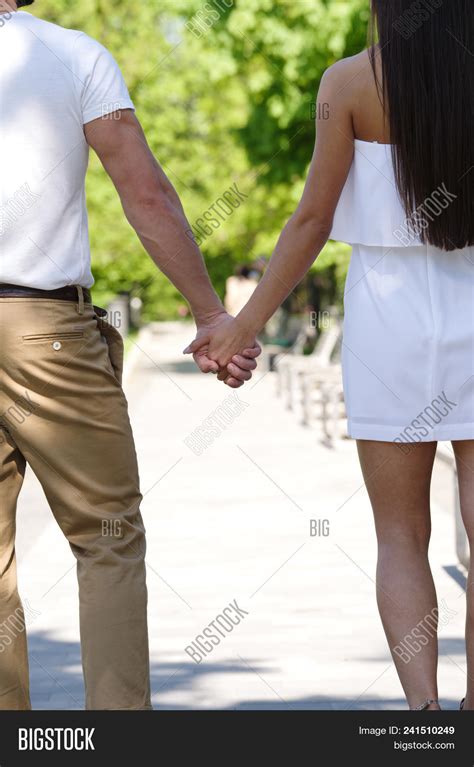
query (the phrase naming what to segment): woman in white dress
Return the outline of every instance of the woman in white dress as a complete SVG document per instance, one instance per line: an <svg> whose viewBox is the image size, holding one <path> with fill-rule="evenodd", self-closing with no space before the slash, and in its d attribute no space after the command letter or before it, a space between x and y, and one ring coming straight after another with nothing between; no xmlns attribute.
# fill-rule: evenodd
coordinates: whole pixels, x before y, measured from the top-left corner
<svg viewBox="0 0 474 767"><path fill-rule="evenodd" d="M369 50L335 64L325 73L320 86L316 144L302 200L281 235L265 275L245 308L227 325L188 347L219 362L222 380L234 373L244 350L311 265L329 237L353 244L353 251L346 285L343 354L344 387L350 435L356 439L364 478L373 508L378 542L377 597L383 625L410 709L439 709L437 683L437 637L427 631L407 664L402 641L429 615L431 627L437 616L436 594L428 559L430 528L430 481L438 439L451 441L458 468L462 513L469 541L474 543L474 131L473 62L474 16L470 0L424 3L425 10L414 13L412 0L372 0L373 29L379 33ZM474 709L474 593L470 569L467 594L467 654L468 684L464 708Z"/></svg>

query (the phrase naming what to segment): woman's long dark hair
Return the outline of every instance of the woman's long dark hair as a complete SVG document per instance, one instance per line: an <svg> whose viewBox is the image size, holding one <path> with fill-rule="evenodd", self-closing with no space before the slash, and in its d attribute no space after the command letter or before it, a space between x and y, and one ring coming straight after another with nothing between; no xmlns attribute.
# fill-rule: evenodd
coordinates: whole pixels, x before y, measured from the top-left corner
<svg viewBox="0 0 474 767"><path fill-rule="evenodd" d="M371 60L376 78L376 59L380 51L382 66L382 82L378 84L390 127L397 187L409 220L418 220L421 240L445 250L460 249L474 244L474 15L473 0L372 0L372 21ZM446 205L441 211L433 201L439 199L439 188L449 192Z"/></svg>

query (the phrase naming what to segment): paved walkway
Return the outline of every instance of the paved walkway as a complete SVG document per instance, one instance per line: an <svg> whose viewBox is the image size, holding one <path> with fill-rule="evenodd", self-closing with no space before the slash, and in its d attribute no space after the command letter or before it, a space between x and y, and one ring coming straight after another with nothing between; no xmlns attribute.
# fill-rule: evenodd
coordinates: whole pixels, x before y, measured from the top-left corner
<svg viewBox="0 0 474 767"><path fill-rule="evenodd" d="M303 428L275 396L274 374L258 376L238 393L241 402L232 421L199 456L184 441L232 393L214 379L197 373L192 362L179 354L191 337L185 326L161 324L142 333L129 361L134 366L125 383L138 450L144 499L143 512L148 534L148 572L153 701L156 708L396 709L404 707L397 678L380 625L374 598L375 541L371 513L352 442L342 442L335 451L321 444L314 431ZM77 612L77 592L73 557L51 517L40 488L30 473L20 502L18 552L22 593L28 604L32 693L34 708L79 708L83 706ZM432 561L440 597L449 609L449 621L441 630L440 691L444 705L454 708L464 691L465 671L462 636L464 616L463 589L456 580L453 520L446 507L452 483L448 469L439 463L435 475ZM235 600L240 611L240 621L208 654L198 664L184 649ZM329 535L310 536L311 524L329 525Z"/></svg>

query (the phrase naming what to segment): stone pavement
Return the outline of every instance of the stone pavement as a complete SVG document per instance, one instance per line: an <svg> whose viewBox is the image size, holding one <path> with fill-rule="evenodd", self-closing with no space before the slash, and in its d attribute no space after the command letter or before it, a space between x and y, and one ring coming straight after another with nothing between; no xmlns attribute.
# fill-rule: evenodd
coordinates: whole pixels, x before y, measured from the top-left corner
<svg viewBox="0 0 474 767"><path fill-rule="evenodd" d="M192 451L192 434L232 393L210 376L202 376L180 352L193 335L190 326L164 323L144 329L129 357L125 386L137 445L144 498L143 513L148 535L148 573L153 702L157 709L307 709L397 709L405 706L379 620L374 597L375 539L369 503L361 477L353 441L341 441L335 450L323 445L314 430L304 429L275 395L274 374L259 374L234 397L234 412L200 455ZM30 471L18 507L18 547L21 593L27 604L33 707L43 709L72 709L84 707L78 636L77 595L74 560L52 517L36 480ZM450 620L440 629L440 696L445 707L455 708L465 687L463 575L456 569L453 519L448 507L452 481L448 468L439 462L435 472L431 557L440 601L445 599ZM223 635L206 649L184 651L213 622ZM236 624L228 634L221 611L232 602L237 608L226 613ZM330 535L309 535L313 527Z"/></svg>

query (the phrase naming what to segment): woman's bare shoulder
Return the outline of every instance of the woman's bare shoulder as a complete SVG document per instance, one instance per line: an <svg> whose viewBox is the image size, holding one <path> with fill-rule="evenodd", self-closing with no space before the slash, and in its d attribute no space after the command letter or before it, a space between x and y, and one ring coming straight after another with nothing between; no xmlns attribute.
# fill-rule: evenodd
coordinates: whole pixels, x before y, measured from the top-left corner
<svg viewBox="0 0 474 767"><path fill-rule="evenodd" d="M336 79L350 79L366 73L366 71L371 72L372 70L369 50L365 49L359 53L352 56L341 59L332 64L325 72L323 76L327 78Z"/></svg>
<svg viewBox="0 0 474 767"><path fill-rule="evenodd" d="M355 55L340 60L331 65L324 73L321 83L322 87L327 91L331 91L343 94L346 100L351 100L355 95L357 98L361 91L374 82L373 76L373 72L369 50L366 49Z"/></svg>
<svg viewBox="0 0 474 767"><path fill-rule="evenodd" d="M380 89L382 77L380 55L374 56L375 70L377 75L378 87L375 79L370 50L364 50L359 54L340 60L327 69L322 78L319 95L319 100L331 104L333 114L339 114L350 113L355 137L365 140L386 143L390 143L390 130L380 95ZM376 54L380 53L375 49Z"/></svg>

